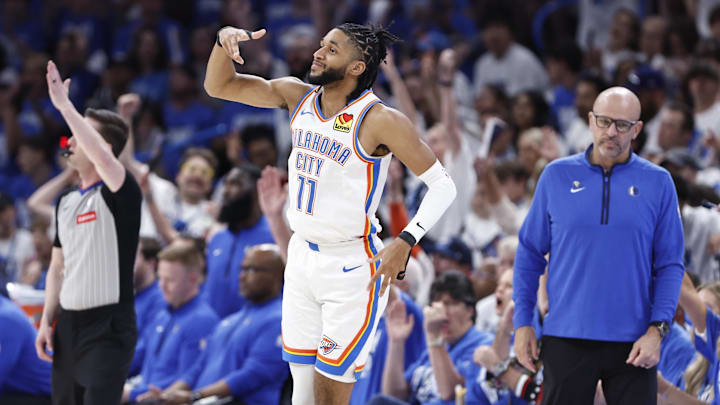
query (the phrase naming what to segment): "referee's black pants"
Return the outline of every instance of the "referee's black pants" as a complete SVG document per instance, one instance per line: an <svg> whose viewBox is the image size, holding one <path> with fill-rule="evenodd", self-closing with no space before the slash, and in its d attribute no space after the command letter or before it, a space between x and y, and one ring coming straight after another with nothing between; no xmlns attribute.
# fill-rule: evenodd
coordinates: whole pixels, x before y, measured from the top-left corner
<svg viewBox="0 0 720 405"><path fill-rule="evenodd" d="M602 381L603 392L608 405L655 405L657 401L657 373L656 366L648 369L625 364L634 342L612 342L543 336L541 355L544 367L543 376L544 377L542 405L593 404L598 380Z"/></svg>
<svg viewBox="0 0 720 405"><path fill-rule="evenodd" d="M53 405L120 405L123 388L133 357L137 336L134 308L130 305L114 304L80 311L63 310L59 316L53 338L52 401Z"/></svg>
<svg viewBox="0 0 720 405"><path fill-rule="evenodd" d="M0 396L0 404L5 405L50 405L51 401L50 397L36 396L32 395L20 394L4 394Z"/></svg>

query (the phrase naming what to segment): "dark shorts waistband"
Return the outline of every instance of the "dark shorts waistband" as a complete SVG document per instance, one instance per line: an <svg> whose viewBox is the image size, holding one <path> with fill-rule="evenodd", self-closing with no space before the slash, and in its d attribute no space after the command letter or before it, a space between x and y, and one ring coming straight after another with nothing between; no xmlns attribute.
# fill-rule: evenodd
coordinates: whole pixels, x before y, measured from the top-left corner
<svg viewBox="0 0 720 405"><path fill-rule="evenodd" d="M112 316L128 316L135 317L134 307L135 306L123 303L117 303L81 310L70 310L61 307L61 311L60 316L77 320L95 320Z"/></svg>

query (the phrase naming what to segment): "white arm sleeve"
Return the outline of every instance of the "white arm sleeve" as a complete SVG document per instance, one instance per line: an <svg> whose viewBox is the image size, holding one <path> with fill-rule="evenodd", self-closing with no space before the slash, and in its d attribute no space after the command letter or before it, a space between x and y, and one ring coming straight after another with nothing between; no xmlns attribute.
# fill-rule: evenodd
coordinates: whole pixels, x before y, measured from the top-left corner
<svg viewBox="0 0 720 405"><path fill-rule="evenodd" d="M433 165L418 177L428 186L428 190L421 202L416 214L404 230L409 233L415 238L416 242L420 240L430 228L436 224L455 198L457 191L454 183L440 162L437 159Z"/></svg>

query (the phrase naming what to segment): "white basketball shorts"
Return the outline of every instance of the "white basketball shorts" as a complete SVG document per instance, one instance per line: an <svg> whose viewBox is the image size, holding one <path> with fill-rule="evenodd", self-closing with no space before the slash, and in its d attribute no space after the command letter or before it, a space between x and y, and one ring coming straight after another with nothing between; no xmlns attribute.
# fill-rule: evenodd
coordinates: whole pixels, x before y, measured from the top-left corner
<svg viewBox="0 0 720 405"><path fill-rule="evenodd" d="M387 304L388 293L379 296L382 277L375 282L372 289L368 291L367 286L376 269L376 265L367 263L367 259L374 256L382 247L380 240L376 237L330 245L320 245L308 242L294 234L289 242L282 307L283 359L291 363L304 364L314 364L318 371L329 376L354 376L364 368L379 319Z"/></svg>

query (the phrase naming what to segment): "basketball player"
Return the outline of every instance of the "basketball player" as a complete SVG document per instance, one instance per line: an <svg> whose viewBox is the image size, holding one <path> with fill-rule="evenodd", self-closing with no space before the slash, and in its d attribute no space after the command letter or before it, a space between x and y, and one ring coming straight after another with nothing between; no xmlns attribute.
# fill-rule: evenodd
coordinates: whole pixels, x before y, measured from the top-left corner
<svg viewBox="0 0 720 405"><path fill-rule="evenodd" d="M387 302L385 291L393 278L402 277L411 248L441 216L456 195L455 186L427 145L421 141L408 118L399 112L384 105L370 90L389 45L398 38L383 29L347 23L331 30L321 41L309 73L310 86L293 77L266 80L257 76L236 73L232 62L243 63L237 43L262 37L266 30L255 31L226 27L220 30L208 63L204 86L209 95L258 107L288 109L293 148L289 160L289 206L287 215L294 234L289 243L282 311L283 358L289 362L294 381L293 404L348 404L357 372L363 369L378 320ZM398 238L384 248L376 235L380 228L375 212L378 206L392 152L429 187L416 215Z"/></svg>

